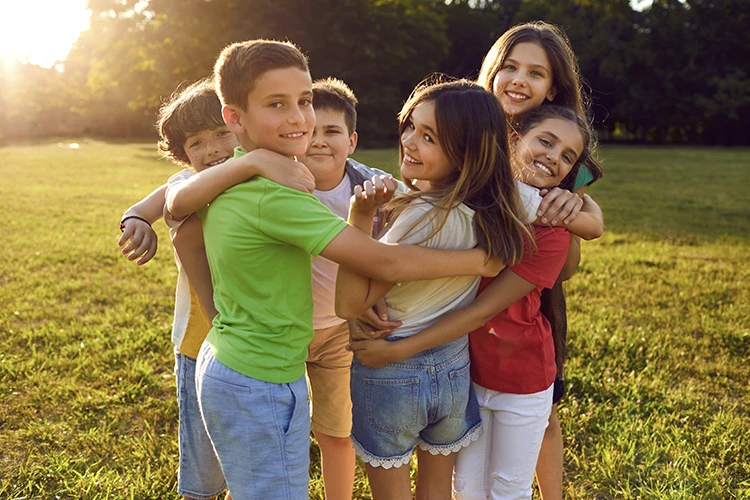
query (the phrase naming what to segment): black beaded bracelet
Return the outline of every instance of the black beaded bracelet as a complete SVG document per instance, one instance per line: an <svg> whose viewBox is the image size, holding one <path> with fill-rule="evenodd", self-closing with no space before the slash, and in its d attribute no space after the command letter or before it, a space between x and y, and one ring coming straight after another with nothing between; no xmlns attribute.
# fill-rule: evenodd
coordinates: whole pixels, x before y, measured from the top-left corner
<svg viewBox="0 0 750 500"><path fill-rule="evenodd" d="M149 221L142 217L135 215L130 215L123 218L120 223L120 228L121 232L124 232L125 225L123 224L129 219L136 219L144 222L150 226L148 227L151 227L151 223Z"/></svg>

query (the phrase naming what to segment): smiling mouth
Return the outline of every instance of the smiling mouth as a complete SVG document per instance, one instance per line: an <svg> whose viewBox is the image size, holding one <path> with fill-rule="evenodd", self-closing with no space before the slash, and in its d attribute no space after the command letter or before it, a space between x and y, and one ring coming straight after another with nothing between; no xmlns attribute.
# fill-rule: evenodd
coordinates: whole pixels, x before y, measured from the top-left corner
<svg viewBox="0 0 750 500"><path fill-rule="evenodd" d="M286 134L282 134L281 137L287 139L299 139L305 137L307 133L305 132L298 132L296 133Z"/></svg>
<svg viewBox="0 0 750 500"><path fill-rule="evenodd" d="M552 171L545 165L540 162L534 160L533 164L537 170L549 176L553 175Z"/></svg>
<svg viewBox="0 0 750 500"><path fill-rule="evenodd" d="M511 91L506 91L505 93L511 100L521 102L529 99L529 96L527 96L523 94Z"/></svg>
<svg viewBox="0 0 750 500"><path fill-rule="evenodd" d="M404 161L411 164L420 165L423 163L414 158L406 154L404 154Z"/></svg>
<svg viewBox="0 0 750 500"><path fill-rule="evenodd" d="M229 155L225 157L221 158L214 161L206 164L206 167L210 167L215 166L221 164L225 162L229 159Z"/></svg>

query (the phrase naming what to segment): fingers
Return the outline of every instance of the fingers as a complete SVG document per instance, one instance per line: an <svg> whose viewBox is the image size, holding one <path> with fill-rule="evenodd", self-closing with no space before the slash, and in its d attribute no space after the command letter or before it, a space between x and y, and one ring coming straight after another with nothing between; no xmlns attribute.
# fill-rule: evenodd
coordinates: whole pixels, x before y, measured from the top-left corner
<svg viewBox="0 0 750 500"><path fill-rule="evenodd" d="M579 198L580 202L577 200L573 200L575 201L574 205L567 215L563 215L564 219L563 223L566 225L576 218L580 211L583 205L583 200Z"/></svg>
<svg viewBox="0 0 750 500"><path fill-rule="evenodd" d="M557 188L553 188L544 197L537 213L539 215L541 215L541 222L545 224L550 223L554 225L563 219L569 216L573 209L580 199L577 194Z"/></svg>
<svg viewBox="0 0 750 500"><path fill-rule="evenodd" d="M150 261L155 255L157 251L158 245L158 239L153 239L143 257L137 261L137 266L141 266Z"/></svg>

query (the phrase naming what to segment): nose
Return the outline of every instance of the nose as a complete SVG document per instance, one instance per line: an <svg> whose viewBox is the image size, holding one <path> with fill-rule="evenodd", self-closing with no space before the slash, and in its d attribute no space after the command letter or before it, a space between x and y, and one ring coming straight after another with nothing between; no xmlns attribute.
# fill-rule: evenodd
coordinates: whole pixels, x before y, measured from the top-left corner
<svg viewBox="0 0 750 500"><path fill-rule="evenodd" d="M401 142L404 148L411 149L413 144L413 139L415 132L415 130L405 129L401 136Z"/></svg>
<svg viewBox="0 0 750 500"><path fill-rule="evenodd" d="M299 106L297 105L290 110L290 114L287 121L291 124L299 124L304 122L305 118Z"/></svg>
<svg viewBox="0 0 750 500"><path fill-rule="evenodd" d="M546 155L547 159L550 163L557 164L561 153L560 148L555 147L557 148L552 148L548 150Z"/></svg>
<svg viewBox="0 0 750 500"><path fill-rule="evenodd" d="M323 134L318 134L317 131L313 131L311 139L310 146L315 147L321 147L324 145Z"/></svg>
<svg viewBox="0 0 750 500"><path fill-rule="evenodd" d="M518 86L523 86L526 82L525 74L522 71L518 71L514 76L512 82L513 85Z"/></svg>

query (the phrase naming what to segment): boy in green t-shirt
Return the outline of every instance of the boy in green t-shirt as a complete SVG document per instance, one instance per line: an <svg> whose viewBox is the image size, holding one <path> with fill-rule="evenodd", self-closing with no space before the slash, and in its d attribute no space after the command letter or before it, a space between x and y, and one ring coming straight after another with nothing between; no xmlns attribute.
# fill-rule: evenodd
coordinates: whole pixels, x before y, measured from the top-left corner
<svg viewBox="0 0 750 500"><path fill-rule="evenodd" d="M492 274L500 269L496 261L486 270L486 256L481 250L443 251L414 246L381 244L343 221L312 196L258 177L225 190L207 207L199 210L214 289L214 303L218 313L199 355L196 379L201 410L208 432L216 450L230 490L235 498L305 498L307 494L310 420L304 371L308 345L312 339L311 255L319 255L364 274L390 283L459 275ZM230 130L236 133L241 146L235 152L235 157L260 148L291 157L305 155L315 123L312 101L312 84L305 57L290 43L256 40L231 45L223 50L215 66L216 85L223 104L223 116ZM167 197L167 210L175 217L186 216L186 207L210 187L211 179L198 173ZM373 196L385 198L391 196L396 183L378 178Z"/></svg>

